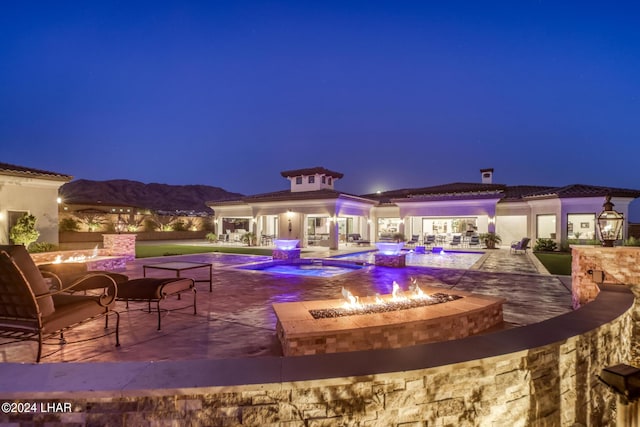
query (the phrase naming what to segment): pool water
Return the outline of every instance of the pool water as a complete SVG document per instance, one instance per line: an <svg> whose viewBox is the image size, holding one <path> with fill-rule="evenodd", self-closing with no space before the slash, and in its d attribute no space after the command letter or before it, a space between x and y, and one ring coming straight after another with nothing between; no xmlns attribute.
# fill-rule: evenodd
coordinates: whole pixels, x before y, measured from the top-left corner
<svg viewBox="0 0 640 427"><path fill-rule="evenodd" d="M406 265L410 266L443 268L468 269L472 267L484 254L479 252L464 252L446 251L443 253L433 253L429 252L421 254L410 251L406 253ZM344 255L336 257L342 260L346 260L356 262L375 263L374 254L378 251L369 251Z"/></svg>
<svg viewBox="0 0 640 427"><path fill-rule="evenodd" d="M254 270L269 273L304 276L311 277L331 277L355 271L363 267L354 263L313 260L299 260L296 262L290 263L274 262L270 262L241 266L237 268L248 270Z"/></svg>

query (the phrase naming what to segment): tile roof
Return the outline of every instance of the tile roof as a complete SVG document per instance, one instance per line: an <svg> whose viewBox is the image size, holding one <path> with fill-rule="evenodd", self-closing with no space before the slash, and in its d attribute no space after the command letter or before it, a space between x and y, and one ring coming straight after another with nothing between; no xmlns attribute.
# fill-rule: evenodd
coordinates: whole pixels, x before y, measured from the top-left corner
<svg viewBox="0 0 640 427"><path fill-rule="evenodd" d="M6 163L0 163L0 174L7 175L27 177L33 177L44 178L59 181L69 181L73 179L73 177L69 175L48 171L20 166Z"/></svg>
<svg viewBox="0 0 640 427"><path fill-rule="evenodd" d="M627 189L621 188L596 186L580 184L573 184L563 187L552 187L525 195L522 198L568 198L591 197L603 197L610 194L613 197L623 197L636 198L640 197L640 190Z"/></svg>
<svg viewBox="0 0 640 427"><path fill-rule="evenodd" d="M330 176L334 178L339 179L343 177L344 175L338 172L332 171L320 166L309 168L290 170L281 172L281 176L286 178L307 175L313 175L317 174Z"/></svg>
<svg viewBox="0 0 640 427"><path fill-rule="evenodd" d="M294 192L287 190L258 194L244 197L238 199L218 201L207 202L207 206L225 205L229 205L260 202L272 202L281 201L331 199L346 198L354 199L375 204L376 201L359 196L330 189L321 189L308 191Z"/></svg>
<svg viewBox="0 0 640 427"><path fill-rule="evenodd" d="M427 187L402 189L386 191L378 194L376 193L361 196L376 199L387 199L414 198L422 198L426 196L443 195L477 194L498 193L504 190L506 186L502 184L466 183L451 183L447 184Z"/></svg>

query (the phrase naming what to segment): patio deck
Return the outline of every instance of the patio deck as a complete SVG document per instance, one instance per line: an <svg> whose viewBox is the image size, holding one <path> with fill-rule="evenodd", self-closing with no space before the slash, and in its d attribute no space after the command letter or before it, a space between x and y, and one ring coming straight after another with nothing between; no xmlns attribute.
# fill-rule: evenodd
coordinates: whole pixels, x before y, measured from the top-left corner
<svg viewBox="0 0 640 427"><path fill-rule="evenodd" d="M234 358L282 355L275 333L276 319L270 304L277 302L339 298L343 286L357 296L390 293L394 279L405 289L414 277L420 284L506 298L507 302L504 306L505 328L535 323L571 311L571 294L560 278L546 274L534 262L531 255L511 255L507 249L491 250L472 269L463 270L410 267L399 269L372 266L330 278L273 275L256 271L234 269L236 265L271 259L269 257L234 255L214 253L141 259L128 263L125 273L132 279L142 277L142 265L163 261L176 260L211 263L214 269L213 292L209 294L208 283L197 284L197 300L198 314L194 316L189 309L164 313L161 332L156 330L157 316L144 311L146 303L131 304L127 311L123 302L117 308L121 315L120 335L121 347L114 348L115 338L111 336L87 342L65 345L59 352L43 359L42 363L73 362L107 362ZM0 362L34 362L36 346L31 342L0 346ZM103 326L103 322L93 322L64 335L71 342L99 334ZM165 308L183 307L190 295L185 295L182 302L172 298L164 303ZM193 271L193 278L200 279L209 272L203 269ZM167 276L167 272L149 271L153 277ZM58 344L45 347L45 353L56 348ZM313 252L309 254L316 257L325 252ZM343 251L331 251L332 256Z"/></svg>

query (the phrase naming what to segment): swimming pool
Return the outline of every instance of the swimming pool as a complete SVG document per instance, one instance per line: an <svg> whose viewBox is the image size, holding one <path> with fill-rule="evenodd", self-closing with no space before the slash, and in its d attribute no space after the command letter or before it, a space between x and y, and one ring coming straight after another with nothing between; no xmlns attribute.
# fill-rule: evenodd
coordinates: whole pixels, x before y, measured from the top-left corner
<svg viewBox="0 0 640 427"><path fill-rule="evenodd" d="M299 260L285 262L281 261L272 261L261 263L247 265L236 267L245 270L252 270L269 273L313 277L331 277L355 271L363 268L363 263L358 261L344 260L336 261L338 260L298 259Z"/></svg>
<svg viewBox="0 0 640 427"><path fill-rule="evenodd" d="M436 253L428 252L423 254L412 251L402 251L406 253L406 265L410 266L425 267L468 269L481 259L484 253L480 252L470 252L444 251L440 253ZM333 258L337 259L358 262L369 263L374 264L374 254L378 251L368 251L342 255Z"/></svg>

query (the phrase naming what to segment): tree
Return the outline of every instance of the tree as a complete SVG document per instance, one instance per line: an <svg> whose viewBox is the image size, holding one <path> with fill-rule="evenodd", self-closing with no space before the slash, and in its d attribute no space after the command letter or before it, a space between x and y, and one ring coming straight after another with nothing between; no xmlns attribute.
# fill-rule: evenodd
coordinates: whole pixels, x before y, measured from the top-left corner
<svg viewBox="0 0 640 427"><path fill-rule="evenodd" d="M21 217L19 218L17 222L10 230L10 239L16 244L22 244L27 248L38 239L40 232L36 230L35 226L36 220L35 216L26 213Z"/></svg>

